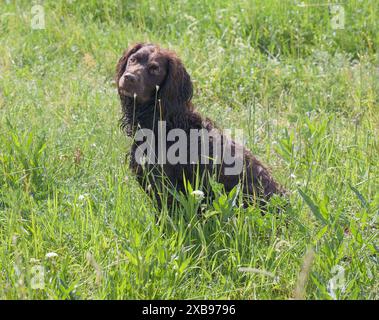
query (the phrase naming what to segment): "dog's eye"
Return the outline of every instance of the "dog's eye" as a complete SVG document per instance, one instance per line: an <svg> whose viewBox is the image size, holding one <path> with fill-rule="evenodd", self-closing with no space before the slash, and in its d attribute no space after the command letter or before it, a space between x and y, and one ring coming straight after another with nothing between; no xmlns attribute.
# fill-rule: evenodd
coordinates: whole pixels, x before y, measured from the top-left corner
<svg viewBox="0 0 379 320"><path fill-rule="evenodd" d="M131 57L130 56L129 63L134 63L138 60L134 57Z"/></svg>
<svg viewBox="0 0 379 320"><path fill-rule="evenodd" d="M159 65L157 64L153 64L149 65L149 72L155 74L157 74L159 71Z"/></svg>

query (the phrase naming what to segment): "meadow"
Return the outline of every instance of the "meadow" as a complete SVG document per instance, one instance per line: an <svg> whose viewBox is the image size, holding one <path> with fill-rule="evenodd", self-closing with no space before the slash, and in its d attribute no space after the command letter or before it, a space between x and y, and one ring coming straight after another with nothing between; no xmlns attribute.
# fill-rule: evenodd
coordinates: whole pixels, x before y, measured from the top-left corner
<svg viewBox="0 0 379 320"><path fill-rule="evenodd" d="M376 0L341 0L339 10L323 1L226 0L210 1L110 1L17 1L7 0L0 3L0 299L379 299L379 7ZM247 145L271 170L273 174L290 192L289 206L280 216L273 210L263 215L257 206L243 208L236 206L232 195L219 192L215 200L205 205L201 216L196 214L198 202L190 192L182 197L182 207L158 211L148 196L141 190L128 168L125 157L131 142L119 128L120 105L114 81L115 66L124 49L138 41L150 41L175 50L182 59L193 80L195 91L193 102L202 114L213 118L220 127L244 129Z"/></svg>

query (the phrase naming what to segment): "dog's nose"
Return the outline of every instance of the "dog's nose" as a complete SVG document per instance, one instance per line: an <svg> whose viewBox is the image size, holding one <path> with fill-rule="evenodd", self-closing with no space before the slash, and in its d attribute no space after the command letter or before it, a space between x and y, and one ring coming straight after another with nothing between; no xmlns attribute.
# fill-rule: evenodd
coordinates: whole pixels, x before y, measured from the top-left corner
<svg viewBox="0 0 379 320"><path fill-rule="evenodd" d="M130 73L125 73L124 76L125 81L129 82L131 83L136 81L136 76L134 74Z"/></svg>

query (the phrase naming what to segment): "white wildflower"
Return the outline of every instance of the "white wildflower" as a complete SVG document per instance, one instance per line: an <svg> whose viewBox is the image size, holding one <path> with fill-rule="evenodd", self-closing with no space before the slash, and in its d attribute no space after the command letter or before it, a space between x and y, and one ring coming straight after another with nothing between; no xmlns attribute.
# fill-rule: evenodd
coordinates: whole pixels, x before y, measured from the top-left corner
<svg viewBox="0 0 379 320"><path fill-rule="evenodd" d="M190 194L192 195L196 198L194 199L201 201L204 197L204 192L203 192L200 190L195 190Z"/></svg>
<svg viewBox="0 0 379 320"><path fill-rule="evenodd" d="M50 252L46 254L45 257L49 259L51 258L58 257L58 254L54 252Z"/></svg>
<svg viewBox="0 0 379 320"><path fill-rule="evenodd" d="M89 195L90 194L86 193L78 196L78 200L81 201L85 200Z"/></svg>

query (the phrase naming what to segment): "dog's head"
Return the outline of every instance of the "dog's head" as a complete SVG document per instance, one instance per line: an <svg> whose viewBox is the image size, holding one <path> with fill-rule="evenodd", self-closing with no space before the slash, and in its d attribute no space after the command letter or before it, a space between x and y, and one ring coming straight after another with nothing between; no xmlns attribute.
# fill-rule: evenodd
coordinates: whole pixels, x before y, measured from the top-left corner
<svg viewBox="0 0 379 320"><path fill-rule="evenodd" d="M159 48L157 45L138 43L125 51L118 63L117 68L116 80L120 96L126 96L131 98L135 98L138 103L145 103L149 101L153 101L156 97L161 100L164 108L174 112L174 109L181 107L191 100L193 92L192 82L182 63L175 53L171 51Z"/></svg>

